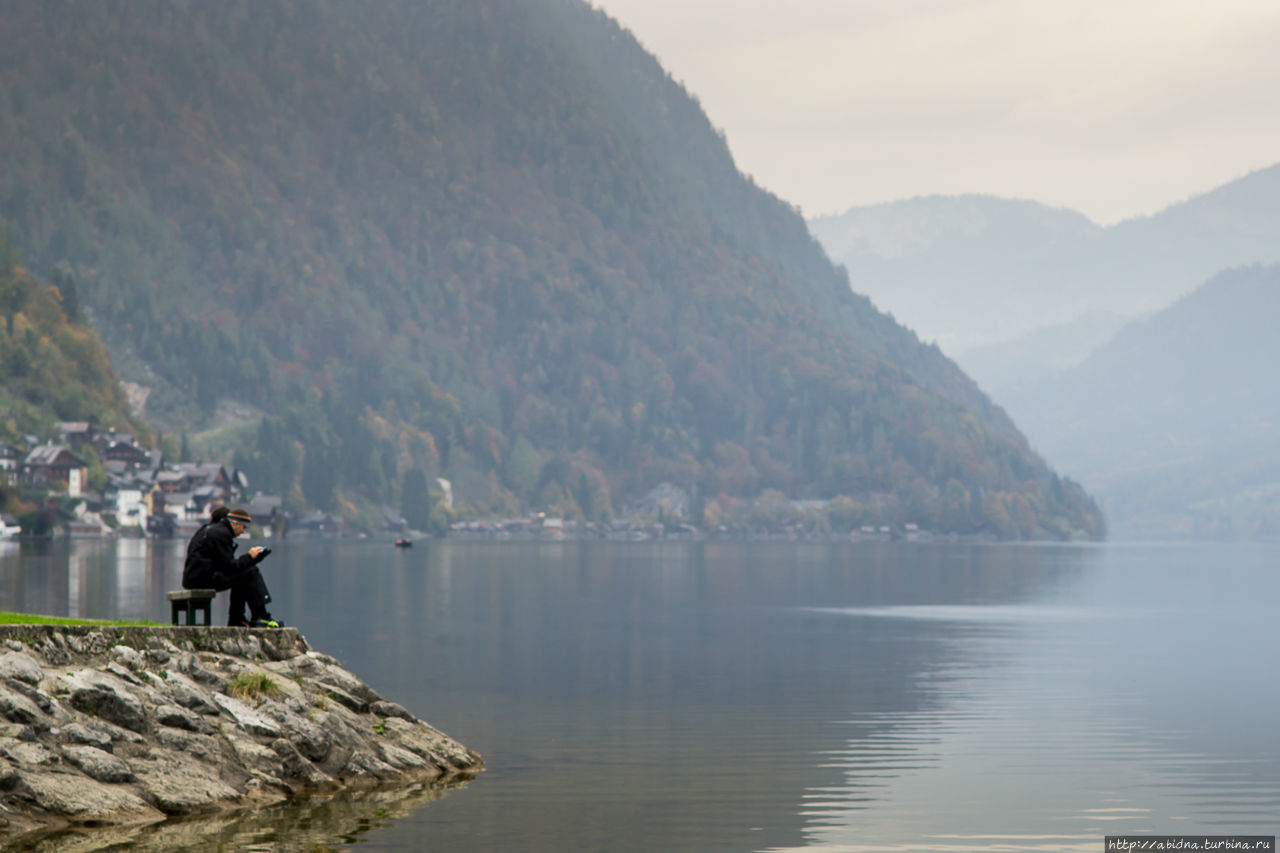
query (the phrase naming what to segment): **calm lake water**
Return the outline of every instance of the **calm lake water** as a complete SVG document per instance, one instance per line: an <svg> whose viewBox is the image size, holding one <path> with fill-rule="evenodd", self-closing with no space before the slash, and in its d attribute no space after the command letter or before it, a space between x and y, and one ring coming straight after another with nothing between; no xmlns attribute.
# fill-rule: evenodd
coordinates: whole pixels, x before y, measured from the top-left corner
<svg viewBox="0 0 1280 853"><path fill-rule="evenodd" d="M1280 812L1276 606L1280 599L1280 546L1038 546L889 543L508 543L432 541L401 551L388 542L296 541L280 543L264 565L280 617L382 692L484 755L488 770L466 786L361 813L359 804L277 810L221 832L222 849L292 850L301 830L338 850L704 851L1101 850L1104 834L1277 834ZM163 591L178 586L183 542L0 543L0 609L95 617L168 617ZM226 621L221 596L214 617Z"/></svg>

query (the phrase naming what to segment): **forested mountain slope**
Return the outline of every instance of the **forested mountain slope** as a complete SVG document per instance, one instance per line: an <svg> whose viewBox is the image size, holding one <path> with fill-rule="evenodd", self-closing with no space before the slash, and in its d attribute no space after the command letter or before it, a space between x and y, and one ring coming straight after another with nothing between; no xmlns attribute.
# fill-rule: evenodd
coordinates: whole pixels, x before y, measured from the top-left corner
<svg viewBox="0 0 1280 853"><path fill-rule="evenodd" d="M188 428L230 397L270 412L241 452L266 487L326 509L401 501L427 478L444 475L474 511L534 508L598 518L666 479L702 495L851 496L867 520L903 520L1011 535L1100 535L1101 519L1083 491L1049 471L1006 417L948 360L850 291L792 208L745 179L698 105L617 23L578 0L420 0L98 4L15 0L0 15L0 210L35 269L66 262L77 272L82 299L124 372L170 402L151 417Z"/></svg>
<svg viewBox="0 0 1280 853"><path fill-rule="evenodd" d="M5 228L0 228L0 441L23 448L27 434L45 438L53 433L56 421L92 421L97 429L119 429L147 445L152 440L148 428L130 415L127 400L96 331L82 323L74 278L66 270L55 270L52 283L46 283L25 270ZM8 500L8 477L0 477L0 508L4 508Z"/></svg>

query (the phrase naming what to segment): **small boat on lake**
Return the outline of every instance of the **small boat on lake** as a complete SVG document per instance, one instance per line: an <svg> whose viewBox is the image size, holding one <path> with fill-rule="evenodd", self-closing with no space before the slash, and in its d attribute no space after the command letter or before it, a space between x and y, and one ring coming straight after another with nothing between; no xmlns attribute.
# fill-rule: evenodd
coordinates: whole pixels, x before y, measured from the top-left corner
<svg viewBox="0 0 1280 853"><path fill-rule="evenodd" d="M405 538L402 538L395 540L395 547L400 548L407 548L412 547L413 543L411 539Z"/></svg>

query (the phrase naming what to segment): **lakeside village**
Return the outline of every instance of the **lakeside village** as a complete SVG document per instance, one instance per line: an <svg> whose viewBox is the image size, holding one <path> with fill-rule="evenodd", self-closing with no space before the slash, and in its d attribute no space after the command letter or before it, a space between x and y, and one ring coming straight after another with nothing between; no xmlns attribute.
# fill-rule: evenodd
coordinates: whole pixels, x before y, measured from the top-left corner
<svg viewBox="0 0 1280 853"><path fill-rule="evenodd" d="M113 431L96 431L86 422L57 423L57 440L26 436L26 448L0 441L0 485L20 488L25 503L38 507L21 518L0 513L0 539L68 536L74 538L119 537L188 537L207 519L212 506L242 506L250 512L265 537L386 535L403 544L424 533L413 531L397 511L386 508L381 531L349 531L341 517L318 511L296 514L285 507L280 496L253 492L245 472L221 463L168 463L160 450L148 450L134 444L130 435ZM452 522L447 532L450 537L498 539L614 539L618 540L740 538L744 531L695 525L689 493L669 483L662 483L623 511L621 517L607 523L579 522L538 513L526 517ZM847 533L828 533L805 519L823 511L826 501L788 501L777 496L786 506L772 513L775 522L746 533L750 538L779 539L812 538L929 541L934 535L911 522L898 527L862 525ZM91 446L103 468L104 484L100 490L90 488L89 465L83 457ZM436 480L447 508L453 509L452 486L446 479Z"/></svg>
<svg viewBox="0 0 1280 853"><path fill-rule="evenodd" d="M217 463L168 463L161 450L147 450L133 443L131 434L95 430L86 422L57 423L57 438L41 441L37 436L26 436L26 448L0 441L0 483L20 490L24 502L37 507L19 518L7 513L0 515L0 539L66 536L77 538L107 537L188 536L207 520L210 509L218 504L245 506L268 536L304 531L324 533L341 533L342 519L318 512L296 517L284 510L281 497L251 493L246 475L230 466ZM91 447L101 463L105 480L101 490L91 488L86 449Z"/></svg>

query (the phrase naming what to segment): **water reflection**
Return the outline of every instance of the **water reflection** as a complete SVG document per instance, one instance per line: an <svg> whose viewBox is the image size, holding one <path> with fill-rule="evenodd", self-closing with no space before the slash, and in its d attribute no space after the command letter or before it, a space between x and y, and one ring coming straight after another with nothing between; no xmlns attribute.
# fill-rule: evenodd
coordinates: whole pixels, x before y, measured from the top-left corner
<svg viewBox="0 0 1280 853"><path fill-rule="evenodd" d="M0 609L48 615L108 619L150 619L168 622L168 609L164 596L165 590L179 587L184 543L173 540L87 538L70 540L5 542L0 550Z"/></svg>
<svg viewBox="0 0 1280 853"><path fill-rule="evenodd" d="M153 825L105 829L83 829L66 832L4 849L27 853L87 853L110 850L130 850L139 853L171 853L180 849L186 853L275 853L279 851L334 851L358 844L369 834L386 828L465 784L452 786L417 784L407 787L346 794L330 798L318 798L282 806L167 821Z"/></svg>
<svg viewBox="0 0 1280 853"><path fill-rule="evenodd" d="M882 851L889 850L1096 850L1105 834L1274 834L1280 806L1280 745L1269 717L1280 693L1270 673L1277 649L1271 609L1280 586L1274 577L1275 548L1164 550L1159 562L1149 562L1150 552L1111 551L1099 571L1081 576L1073 588L1060 589L1050 605L850 608L826 611L836 618L944 621L957 627L953 642L970 664L940 673L933 690L939 700L909 713L860 713L851 718L848 743L828 755L845 776L839 785L809 789L804 802L811 825L803 843L774 850Z"/></svg>

